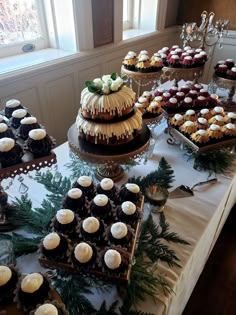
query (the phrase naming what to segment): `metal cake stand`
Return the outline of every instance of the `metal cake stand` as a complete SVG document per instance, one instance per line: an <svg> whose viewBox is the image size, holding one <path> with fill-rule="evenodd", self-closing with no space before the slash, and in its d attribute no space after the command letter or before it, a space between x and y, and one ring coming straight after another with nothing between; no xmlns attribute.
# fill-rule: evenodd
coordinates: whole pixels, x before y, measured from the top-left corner
<svg viewBox="0 0 236 315"><path fill-rule="evenodd" d="M212 78L212 83L217 87L223 88L225 89L229 89L228 97L226 101L224 102L223 102L226 109L230 111L236 111L236 102L233 101L233 98L235 94L236 82L236 80L232 80L223 78L218 76L215 73Z"/></svg>
<svg viewBox="0 0 236 315"><path fill-rule="evenodd" d="M178 81L182 80L187 81L198 81L198 79L202 76L204 69L204 65L202 66L190 68L182 68L164 67L162 68L161 81L163 83L167 81L171 81L174 80Z"/></svg>
<svg viewBox="0 0 236 315"><path fill-rule="evenodd" d="M74 123L68 130L68 140L69 146L71 150L75 155L84 160L93 163L97 165L97 171L96 175L99 180L106 177L110 178L115 181L119 181L124 175L124 171L120 164L124 164L129 162L135 159L141 159L149 147L151 133L148 127L144 123L141 130L137 136L131 142L119 145L103 145L91 143L85 140L78 137L78 131Z"/></svg>

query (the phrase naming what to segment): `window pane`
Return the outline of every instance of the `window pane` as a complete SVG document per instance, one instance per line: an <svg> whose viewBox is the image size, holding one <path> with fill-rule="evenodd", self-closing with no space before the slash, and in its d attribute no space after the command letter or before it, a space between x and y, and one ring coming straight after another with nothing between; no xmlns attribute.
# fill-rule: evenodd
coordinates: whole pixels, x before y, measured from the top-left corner
<svg viewBox="0 0 236 315"><path fill-rule="evenodd" d="M17 43L22 41L36 39L40 38L42 35L36 0L1 0L0 3L0 45L5 45L13 43Z"/></svg>
<svg viewBox="0 0 236 315"><path fill-rule="evenodd" d="M128 0L123 0L123 21L128 21Z"/></svg>

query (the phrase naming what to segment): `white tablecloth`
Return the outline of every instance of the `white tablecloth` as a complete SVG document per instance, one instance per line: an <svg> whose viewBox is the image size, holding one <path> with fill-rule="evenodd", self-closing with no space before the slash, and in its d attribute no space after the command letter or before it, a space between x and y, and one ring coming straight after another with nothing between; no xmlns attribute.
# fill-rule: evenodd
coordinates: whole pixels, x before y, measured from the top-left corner
<svg viewBox="0 0 236 315"><path fill-rule="evenodd" d="M159 263L159 272L163 273L174 292L174 294L165 295L161 293L158 296L159 303L154 304L152 300L148 298L142 306L143 311L157 314L180 315L182 312L201 273L220 232L230 211L236 200L236 178L235 173L233 170L228 176L218 175L218 182L212 185L206 185L195 190L193 197L174 199L169 199L165 208L166 221L170 224L170 230L179 234L182 238L191 243L191 246L177 245L171 245L171 248L175 250L183 268L169 268L167 264ZM165 124L163 123L155 128L154 135L156 142L152 158L148 160L148 164L136 166L130 170L129 176L145 176L158 167L158 163L163 156L172 167L175 173L175 178L174 187L183 184L191 186L197 182L208 179L208 173L204 172L199 172L193 169L192 162L188 161L178 146L169 146L166 142L167 136L164 132ZM28 192L32 199L35 206L39 205L45 196L45 189L31 179L25 176L25 182L29 188ZM69 161L69 152L68 143L66 143L55 149L58 162L58 170L64 175L68 174L68 169L63 165ZM27 257L23 257L18 260L21 271L26 272L38 271L40 267L34 259L35 255L28 255ZM20 195L18 190L20 183L15 179L14 184L7 191L10 197L15 197ZM116 294L112 291L112 297Z"/></svg>

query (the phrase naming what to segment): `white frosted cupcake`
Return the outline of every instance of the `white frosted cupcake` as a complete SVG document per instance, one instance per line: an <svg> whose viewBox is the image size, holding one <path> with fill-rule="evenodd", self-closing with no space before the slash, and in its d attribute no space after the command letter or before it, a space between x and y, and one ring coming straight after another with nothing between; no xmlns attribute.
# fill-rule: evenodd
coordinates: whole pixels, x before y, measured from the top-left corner
<svg viewBox="0 0 236 315"><path fill-rule="evenodd" d="M133 239L134 238L134 234L132 229L126 223L122 222L115 222L108 227L106 233L106 237L108 241L109 244L117 245L121 245L123 247L128 247Z"/></svg>
<svg viewBox="0 0 236 315"><path fill-rule="evenodd" d="M67 260L69 247L69 242L68 238L64 235L54 232L52 232L48 234L42 239L39 249L40 253L47 258L51 260L62 261L63 261Z"/></svg>
<svg viewBox="0 0 236 315"><path fill-rule="evenodd" d="M56 300L50 301L52 300L47 300L44 302L45 303L40 305L40 304L36 306L37 307L28 314L31 315L69 315L69 313L66 309L64 304L59 302Z"/></svg>
<svg viewBox="0 0 236 315"><path fill-rule="evenodd" d="M20 101L15 99L11 99L7 101L5 105L5 115L7 118L11 118L13 112L18 109L22 109L24 107L22 106Z"/></svg>
<svg viewBox="0 0 236 315"><path fill-rule="evenodd" d="M136 204L140 200L141 196L141 193L140 188L137 184L133 183L128 183L124 185L123 185L120 190L119 194L119 198L121 203L125 201L130 201Z"/></svg>
<svg viewBox="0 0 236 315"><path fill-rule="evenodd" d="M98 218L92 216L87 218L86 218L80 222L78 232L80 235L81 239L86 240L84 241L89 241L93 243L100 243L101 240L103 240L104 225L103 221Z"/></svg>
<svg viewBox="0 0 236 315"><path fill-rule="evenodd" d="M13 301L14 293L15 288L16 290L16 285L18 280L18 276L17 272L12 266L0 265L0 303L10 303Z"/></svg>
<svg viewBox="0 0 236 315"><path fill-rule="evenodd" d="M96 258L97 252L96 254L96 249L95 245L89 242L81 242L77 244L75 244L71 253L71 261L74 267L79 268L77 269L84 268L91 268L95 266L96 262Z"/></svg>
<svg viewBox="0 0 236 315"><path fill-rule="evenodd" d="M88 197L89 201L90 200L95 196L95 188L92 177L91 176L83 175L79 177L73 185L73 187L81 189L84 195Z"/></svg>
<svg viewBox="0 0 236 315"><path fill-rule="evenodd" d="M114 183L112 179L108 178L103 178L97 186L97 193L100 194L105 194L108 198L112 200L116 199L117 188Z"/></svg>
<svg viewBox="0 0 236 315"><path fill-rule="evenodd" d="M28 150L32 153L35 158L43 157L48 155L50 154L53 147L53 143L50 137L49 137L44 129L38 128L40 129L33 129L29 131L27 142Z"/></svg>
<svg viewBox="0 0 236 315"><path fill-rule="evenodd" d="M69 209L76 213L81 217L83 217L87 215L88 211L88 205L85 197L81 189L77 188L73 188L69 190L64 199L62 202L62 207L68 209Z"/></svg>
<svg viewBox="0 0 236 315"><path fill-rule="evenodd" d="M112 246L110 247L105 249L101 254L101 260L100 264L104 272L107 272L118 276L123 273L126 272L130 262L130 257L128 253L120 247L118 246Z"/></svg>
<svg viewBox="0 0 236 315"><path fill-rule="evenodd" d="M119 220L128 224L132 226L135 226L140 218L140 210L133 202L129 201L124 201L117 209L117 216Z"/></svg>
<svg viewBox="0 0 236 315"><path fill-rule="evenodd" d="M107 219L112 216L112 206L109 198L104 194L97 194L93 199L91 202L90 207L90 211L93 216L96 216L103 219Z"/></svg>
<svg viewBox="0 0 236 315"><path fill-rule="evenodd" d="M64 234L74 234L75 232L76 226L78 222L78 220L75 213L69 209L61 209L57 211L56 215L52 221L52 225L55 230Z"/></svg>

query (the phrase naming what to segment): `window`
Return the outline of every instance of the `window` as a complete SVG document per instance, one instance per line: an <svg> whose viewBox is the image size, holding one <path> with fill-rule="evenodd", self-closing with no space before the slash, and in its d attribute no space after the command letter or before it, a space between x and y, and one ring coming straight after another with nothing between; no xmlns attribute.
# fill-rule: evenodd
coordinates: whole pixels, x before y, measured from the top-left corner
<svg viewBox="0 0 236 315"><path fill-rule="evenodd" d="M134 1L132 0L123 0L123 29L125 30L133 28L133 19L134 5Z"/></svg>

